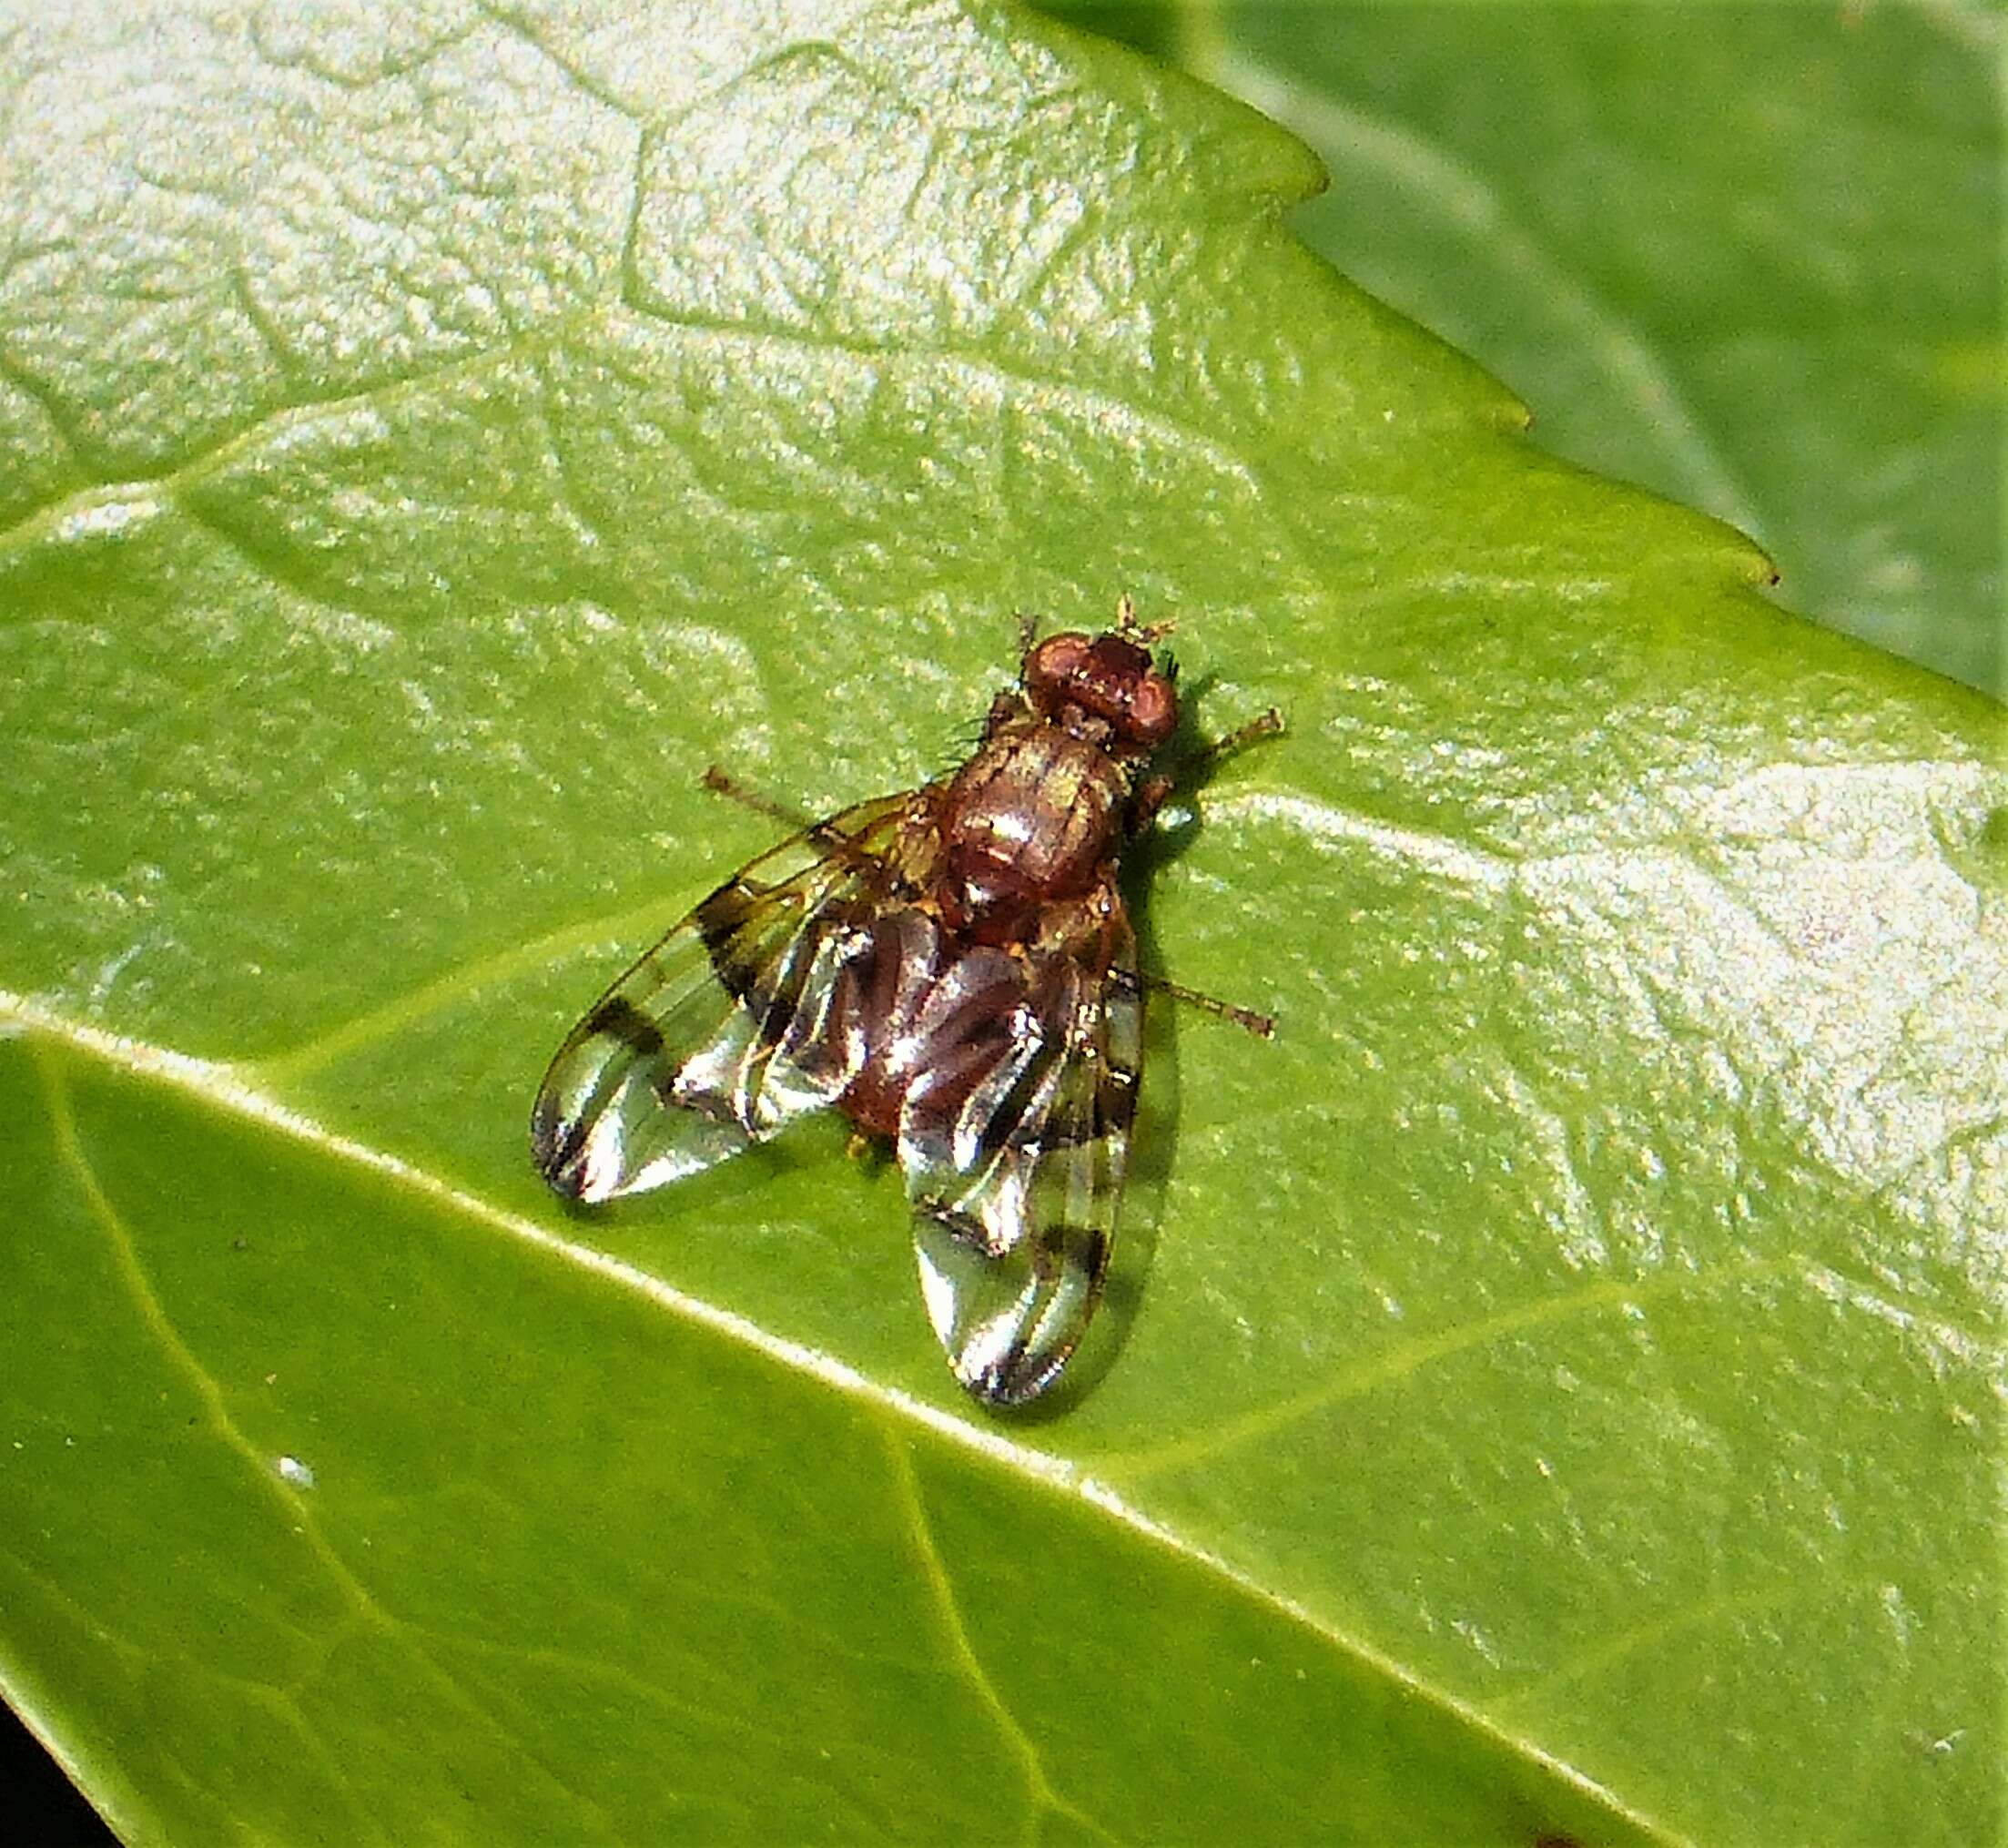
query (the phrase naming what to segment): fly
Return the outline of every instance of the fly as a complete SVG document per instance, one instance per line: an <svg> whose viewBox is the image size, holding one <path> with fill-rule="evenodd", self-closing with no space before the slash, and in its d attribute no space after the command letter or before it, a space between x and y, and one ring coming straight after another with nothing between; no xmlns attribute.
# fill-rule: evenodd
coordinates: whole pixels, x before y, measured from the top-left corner
<svg viewBox="0 0 2008 1848"><path fill-rule="evenodd" d="M593 1203L654 1188L710 1167L813 1111L835 1107L864 1135L891 1143L908 1183L924 1304L954 1374L971 1395L994 1406L1029 1401L1060 1377L1101 1295L1122 1192L1141 1071L1143 989L1134 934L1117 879L1121 850L1148 827L1177 779L1152 766L1178 724L1175 669L1149 652L1164 629L1140 627L1125 596L1113 631L1024 637L1018 685L995 698L975 754L950 777L856 806L798 831L714 891L624 974L574 1028L554 1058L534 1103L531 1139L537 1169L560 1195ZM1202 760L1282 727L1273 709L1202 755ZM1153 980L1267 1037L1269 1020ZM705 780L728 794L741 793L715 769Z"/></svg>

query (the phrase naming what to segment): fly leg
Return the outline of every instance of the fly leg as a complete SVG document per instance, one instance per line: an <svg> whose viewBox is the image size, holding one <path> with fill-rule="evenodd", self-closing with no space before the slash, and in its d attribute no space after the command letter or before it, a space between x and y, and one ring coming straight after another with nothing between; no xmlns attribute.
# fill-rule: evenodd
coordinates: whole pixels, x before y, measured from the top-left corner
<svg viewBox="0 0 2008 1848"><path fill-rule="evenodd" d="M788 806L746 787L715 765L706 768L702 778L703 786L714 793L724 796L759 814L781 822L793 832L803 832L814 825L813 819Z"/></svg>
<svg viewBox="0 0 2008 1848"><path fill-rule="evenodd" d="M1176 784L1183 784L1205 776L1217 763L1263 738L1282 735L1285 726L1280 710L1273 706L1229 734L1181 757L1171 768L1168 779Z"/></svg>
<svg viewBox="0 0 2008 1848"><path fill-rule="evenodd" d="M1133 838L1148 827L1165 800L1179 787L1204 777L1219 761L1263 738L1281 735L1284 727L1281 712L1273 706L1231 733L1181 757L1164 770L1151 773L1138 784L1130 799L1129 831Z"/></svg>
<svg viewBox="0 0 2008 1848"><path fill-rule="evenodd" d="M1260 1039L1273 1039L1276 1025L1273 1016L1236 1005L1161 977L1140 971L1133 979L1119 970L1111 978L1124 985L1159 992L1236 1024Z"/></svg>

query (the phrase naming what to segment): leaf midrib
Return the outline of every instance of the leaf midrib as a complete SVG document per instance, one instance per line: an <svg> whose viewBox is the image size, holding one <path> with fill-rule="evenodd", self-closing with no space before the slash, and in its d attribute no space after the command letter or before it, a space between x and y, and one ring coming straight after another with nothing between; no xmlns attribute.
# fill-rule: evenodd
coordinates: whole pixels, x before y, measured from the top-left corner
<svg viewBox="0 0 2008 1848"><path fill-rule="evenodd" d="M385 1152L329 1130L245 1081L236 1069L73 1020L25 995L0 990L0 1031L53 1039L69 1052L175 1091L217 1113L281 1132L334 1162L367 1171L442 1208L640 1295L672 1315L751 1349L772 1362L859 1402L889 1430L924 1437L1008 1470L1025 1483L1072 1498L1214 1581L1229 1595L1247 1600L1432 1707L1446 1720L1484 1738L1602 1807L1644 1839L1671 1848L1691 1848L1690 1839L1630 1807L1613 1792L1368 1643L1254 1579L1215 1553L1157 1521L1070 1461L983 1428L716 1304L685 1293L645 1271L568 1239Z"/></svg>

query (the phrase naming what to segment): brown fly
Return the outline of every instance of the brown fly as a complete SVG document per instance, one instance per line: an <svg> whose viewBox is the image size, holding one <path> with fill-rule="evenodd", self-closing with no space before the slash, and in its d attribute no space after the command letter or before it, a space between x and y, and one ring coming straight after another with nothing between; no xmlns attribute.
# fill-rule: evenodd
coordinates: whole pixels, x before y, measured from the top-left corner
<svg viewBox="0 0 2008 1848"><path fill-rule="evenodd" d="M543 1079L531 1122L534 1162L554 1191L589 1203L640 1192L697 1172L772 1135L798 1115L834 1105L863 1133L892 1142L908 1184L924 1302L957 1378L987 1404L1022 1403L1051 1385L1076 1347L1100 1296L1114 1234L1140 1074L1143 979L1117 874L1121 848L1149 825L1175 780L1152 766L1179 718L1173 674L1148 651L1161 630L1139 628L1125 597L1114 632L1025 637L1019 685L997 696L975 754L950 778L856 806L798 832L714 891L618 980L572 1031ZM1272 711L1210 753L1280 727ZM1263 1018L1212 1004L1260 1033Z"/></svg>

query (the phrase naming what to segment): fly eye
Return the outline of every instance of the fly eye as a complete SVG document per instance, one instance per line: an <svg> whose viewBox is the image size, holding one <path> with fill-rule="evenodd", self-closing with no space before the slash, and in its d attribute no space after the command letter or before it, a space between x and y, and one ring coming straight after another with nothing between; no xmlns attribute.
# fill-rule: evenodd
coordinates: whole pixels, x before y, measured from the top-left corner
<svg viewBox="0 0 2008 1848"><path fill-rule="evenodd" d="M1174 730L1176 720L1176 698L1170 679L1152 673L1139 682L1135 689L1128 717L1130 729L1141 741L1151 744L1160 743Z"/></svg>
<svg viewBox="0 0 2008 1848"><path fill-rule="evenodd" d="M1039 677L1057 680L1079 675L1092 654L1089 637L1073 632L1064 632L1048 637L1036 646L1030 658L1029 670Z"/></svg>
<svg viewBox="0 0 2008 1848"><path fill-rule="evenodd" d="M1036 699L1056 704L1077 696L1074 689L1087 672L1090 657L1090 639L1078 633L1065 632L1047 637L1036 645L1027 662L1024 673L1025 685Z"/></svg>

